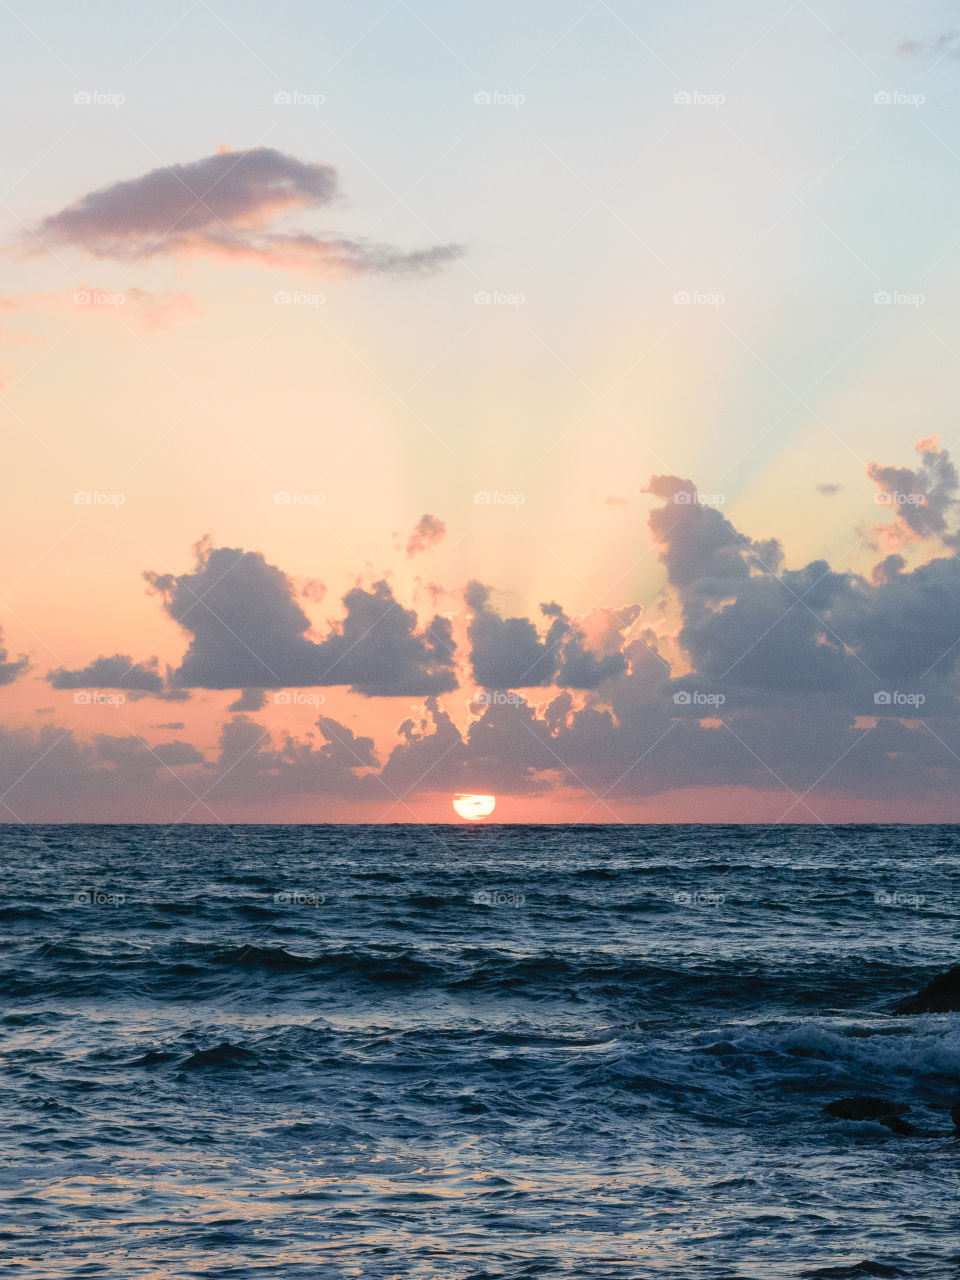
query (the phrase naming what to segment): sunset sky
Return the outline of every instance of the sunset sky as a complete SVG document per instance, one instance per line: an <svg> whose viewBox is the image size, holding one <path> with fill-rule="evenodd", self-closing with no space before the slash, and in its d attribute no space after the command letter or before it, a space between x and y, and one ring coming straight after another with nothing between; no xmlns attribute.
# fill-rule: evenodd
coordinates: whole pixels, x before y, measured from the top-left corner
<svg viewBox="0 0 960 1280"><path fill-rule="evenodd" d="M455 821L454 792L496 795L496 821L960 821L960 582L955 369L960 348L960 16L940 5L761 3L661 5L551 0L466 6L437 3L28 4L15 0L0 15L9 127L3 137L0 401L4 423L0 806L3 821Z"/></svg>

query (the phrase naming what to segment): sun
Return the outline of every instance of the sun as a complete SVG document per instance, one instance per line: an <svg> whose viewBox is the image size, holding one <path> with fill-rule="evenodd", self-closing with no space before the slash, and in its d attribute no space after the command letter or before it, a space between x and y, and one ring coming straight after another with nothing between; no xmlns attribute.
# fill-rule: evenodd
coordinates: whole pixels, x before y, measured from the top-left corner
<svg viewBox="0 0 960 1280"><path fill-rule="evenodd" d="M482 795L463 793L457 793L453 799L453 807L460 817L470 821L479 821L489 816L495 808L496 798L491 795Z"/></svg>

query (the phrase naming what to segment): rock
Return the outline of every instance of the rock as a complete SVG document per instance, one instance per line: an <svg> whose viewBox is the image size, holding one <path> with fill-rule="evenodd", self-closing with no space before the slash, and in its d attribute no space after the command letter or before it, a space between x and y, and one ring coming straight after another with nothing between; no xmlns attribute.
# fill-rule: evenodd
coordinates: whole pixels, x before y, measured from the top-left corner
<svg viewBox="0 0 960 1280"><path fill-rule="evenodd" d="M875 1121L885 1126L895 1133L907 1136L918 1132L912 1124L901 1117L909 1109L908 1105L881 1098L861 1096L839 1099L826 1105L823 1110L828 1114L840 1119L859 1121Z"/></svg>
<svg viewBox="0 0 960 1280"><path fill-rule="evenodd" d="M897 1014L916 1014L953 1012L960 1011L960 964L943 973L937 975L918 993L906 997L895 1006L893 1012Z"/></svg>

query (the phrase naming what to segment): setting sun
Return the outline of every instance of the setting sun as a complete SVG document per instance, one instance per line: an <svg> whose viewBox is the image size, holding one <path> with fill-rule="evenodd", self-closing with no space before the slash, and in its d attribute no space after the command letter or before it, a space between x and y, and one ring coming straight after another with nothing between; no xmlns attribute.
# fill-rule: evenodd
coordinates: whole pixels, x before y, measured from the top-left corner
<svg viewBox="0 0 960 1280"><path fill-rule="evenodd" d="M487 817L494 811L496 800L495 796L458 793L453 800L453 807L459 816L469 821L478 821Z"/></svg>

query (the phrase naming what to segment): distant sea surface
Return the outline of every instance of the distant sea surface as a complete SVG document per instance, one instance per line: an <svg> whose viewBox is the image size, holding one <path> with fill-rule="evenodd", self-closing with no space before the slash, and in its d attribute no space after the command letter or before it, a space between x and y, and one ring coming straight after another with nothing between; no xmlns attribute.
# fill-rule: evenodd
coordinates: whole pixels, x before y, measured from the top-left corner
<svg viewBox="0 0 960 1280"><path fill-rule="evenodd" d="M367 1280L522 1280L535 1277L773 1280L789 1277L956 1277L960 1272L957 1196L960 1152L947 1112L960 1095L960 1014L892 1017L891 1006L960 959L960 829L937 827L521 827L491 826L49 826L0 828L0 1025L4 1066L0 1091L0 1273L32 1280L340 1277ZM824 1115L826 1102L862 1093L907 1103L915 1135Z"/></svg>

